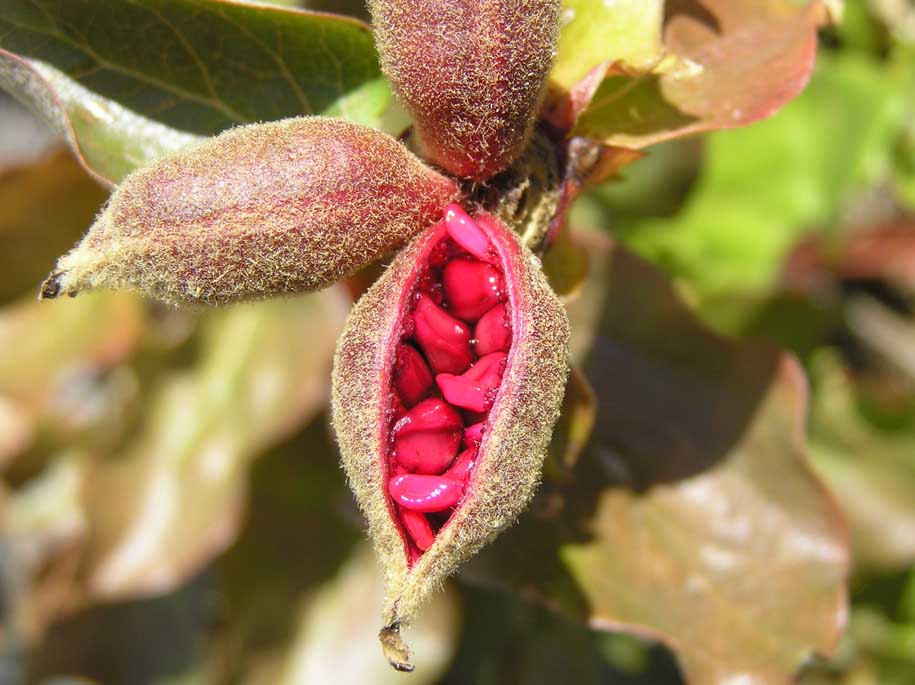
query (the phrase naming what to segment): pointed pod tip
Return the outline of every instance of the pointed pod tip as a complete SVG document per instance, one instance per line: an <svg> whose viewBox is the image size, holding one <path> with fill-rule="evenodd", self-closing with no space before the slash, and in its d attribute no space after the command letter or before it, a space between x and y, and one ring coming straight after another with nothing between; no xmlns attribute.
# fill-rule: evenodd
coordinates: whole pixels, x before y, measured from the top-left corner
<svg viewBox="0 0 915 685"><path fill-rule="evenodd" d="M49 276L41 285L38 296L38 300L55 299L62 293L62 278L66 272L52 272Z"/></svg>
<svg viewBox="0 0 915 685"><path fill-rule="evenodd" d="M383 652L392 667L401 672L413 672L414 666L410 660L410 651L400 634L400 626L399 622L395 622L387 626L383 627L379 633L379 639L381 643Z"/></svg>

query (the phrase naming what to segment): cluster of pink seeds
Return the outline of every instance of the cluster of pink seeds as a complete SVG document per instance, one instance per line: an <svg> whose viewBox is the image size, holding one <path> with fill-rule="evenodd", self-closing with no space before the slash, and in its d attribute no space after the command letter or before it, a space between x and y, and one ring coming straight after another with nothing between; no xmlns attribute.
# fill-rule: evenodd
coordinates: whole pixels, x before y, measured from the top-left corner
<svg viewBox="0 0 915 685"><path fill-rule="evenodd" d="M501 380L511 342L510 312L501 262L484 230L456 204L445 208L446 235L433 247L412 294L411 308L405 315L392 378L392 401L394 412L390 436L388 490L410 547L410 558L414 560L434 543L436 532L445 524L463 497Z"/></svg>

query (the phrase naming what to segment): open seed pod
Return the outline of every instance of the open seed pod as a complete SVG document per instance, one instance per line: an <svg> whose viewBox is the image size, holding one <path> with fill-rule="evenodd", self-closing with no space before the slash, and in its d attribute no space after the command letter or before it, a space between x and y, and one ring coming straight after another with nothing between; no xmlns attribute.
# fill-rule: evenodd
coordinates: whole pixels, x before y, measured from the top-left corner
<svg viewBox="0 0 915 685"><path fill-rule="evenodd" d="M412 116L422 152L436 164L454 175L482 182L510 165L521 153L530 134L557 45L559 33L560 0L370 0L373 25L383 69Z"/></svg>
<svg viewBox="0 0 915 685"><path fill-rule="evenodd" d="M319 289L349 275L404 244L438 218L440 207L458 195L456 184L427 166L391 136L359 125L324 117L305 117L235 128L192 148L167 157L126 177L82 241L58 262L57 267L42 287L42 296L49 298L97 287L132 290L176 304L193 303L216 304Z"/></svg>
<svg viewBox="0 0 915 685"><path fill-rule="evenodd" d="M486 213L472 219L455 205L450 205L445 220L431 227L400 253L387 270L354 307L338 346L333 375L333 419L347 475L369 524L369 531L384 569L388 600L380 637L385 654L395 669L411 670L409 651L399 634L425 600L457 566L514 521L533 495L562 398L567 372L569 326L565 310L547 284L538 261L508 228Z"/></svg>

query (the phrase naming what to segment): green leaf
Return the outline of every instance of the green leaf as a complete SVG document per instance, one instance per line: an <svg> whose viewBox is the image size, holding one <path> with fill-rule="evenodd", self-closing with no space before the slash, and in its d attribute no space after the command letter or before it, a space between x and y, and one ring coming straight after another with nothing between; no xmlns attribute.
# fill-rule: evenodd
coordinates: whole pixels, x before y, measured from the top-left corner
<svg viewBox="0 0 915 685"><path fill-rule="evenodd" d="M890 165L891 145L902 113L896 79L868 60L852 54L839 59L823 57L817 74L804 94L773 119L745 129L715 133L707 138L704 169L684 208L671 218L637 219L616 224L628 245L684 280L704 294L728 291L759 291L770 286L787 251L801 235L818 227L834 225L852 197L882 177ZM626 192L622 184L608 193L608 216L615 216L613 200Z"/></svg>
<svg viewBox="0 0 915 685"><path fill-rule="evenodd" d="M562 25L557 55L551 77L556 84L565 89L570 89L592 69L604 62L622 62L635 69L649 69L662 55L661 35L664 7L662 0L618 0L611 2L600 0L565 0L563 4Z"/></svg>
<svg viewBox="0 0 915 685"><path fill-rule="evenodd" d="M35 60L24 60L0 48L0 86L14 95L37 116L45 120L52 129L69 144L80 162L99 182L108 185L118 182L131 171L176 150L204 139L164 125L151 118L141 116L108 99L93 93L48 64Z"/></svg>
<svg viewBox="0 0 915 685"><path fill-rule="evenodd" d="M797 364L766 345L731 341L712 334L685 308L663 276L622 249L604 245L604 260L589 298L596 295L600 324L583 370L599 396L595 433L568 482L545 482L529 513L470 565L468 576L515 588L596 627L626 631L664 641L677 655L688 683L785 683L812 652L831 653L843 626L848 551L842 522L833 501L805 462L803 431L806 384Z"/></svg>
<svg viewBox="0 0 915 685"><path fill-rule="evenodd" d="M64 3L47 0L9 0L0 18L0 57L0 84L52 123L100 177L116 182L130 170L177 148L237 124L312 114L340 116L376 127L390 97L380 73L369 27L357 20L266 5L245 4L219 0L141 0L130 2L76 0Z"/></svg>
<svg viewBox="0 0 915 685"><path fill-rule="evenodd" d="M817 27L824 15L818 0L800 4L791 0L705 0L684 0L667 7L662 47L672 57L654 73L633 76L605 63L603 74L594 74L574 88L571 96L575 134L601 140L610 145L639 148L692 133L744 125L771 115L803 89L812 71L817 43ZM601 33L593 26L592 33Z"/></svg>

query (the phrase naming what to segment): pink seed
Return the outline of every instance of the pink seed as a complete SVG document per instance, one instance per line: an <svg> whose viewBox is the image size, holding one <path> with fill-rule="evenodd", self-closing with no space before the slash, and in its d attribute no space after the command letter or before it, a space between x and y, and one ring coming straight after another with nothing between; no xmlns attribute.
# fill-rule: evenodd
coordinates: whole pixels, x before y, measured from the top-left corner
<svg viewBox="0 0 915 685"><path fill-rule="evenodd" d="M398 507L399 513L405 529L416 546L422 551L427 550L435 542L435 537L429 521L423 513L402 507Z"/></svg>
<svg viewBox="0 0 915 685"><path fill-rule="evenodd" d="M468 321L475 321L488 311L505 299L502 273L490 264L467 258L457 258L450 261L445 267L442 273L442 282L445 299L449 307L449 311L459 318Z"/></svg>
<svg viewBox="0 0 915 685"><path fill-rule="evenodd" d="M482 441L484 428L484 422L477 422L464 430L463 444L465 448L476 447Z"/></svg>
<svg viewBox="0 0 915 685"><path fill-rule="evenodd" d="M425 397L433 383L433 378L431 372L419 352L410 345L401 344L398 349L394 372L395 386L401 399L406 407L412 407Z"/></svg>
<svg viewBox="0 0 915 685"><path fill-rule="evenodd" d="M446 228L450 236L464 249L480 259L485 259L489 257L491 245L486 235L472 218L457 204L449 204L444 212Z"/></svg>
<svg viewBox="0 0 915 685"><path fill-rule="evenodd" d="M389 492L394 501L406 508L420 512L436 512L445 510L457 504L463 493L461 483L441 476L406 474L392 479L389 483Z"/></svg>
<svg viewBox="0 0 915 685"><path fill-rule="evenodd" d="M434 373L461 373L469 367L473 359L470 343L470 334L466 325L443 310L425 292L418 298L414 311L415 337L422 349Z"/></svg>
<svg viewBox="0 0 915 685"><path fill-rule="evenodd" d="M507 354L503 352L495 352L482 357L469 369L465 372L464 376L472 380L483 381L489 382L495 378L495 384L498 385L498 380L501 376L503 371L503 365L507 358Z"/></svg>
<svg viewBox="0 0 915 685"><path fill-rule="evenodd" d="M457 411L439 398L430 398L418 404L396 423L393 429L393 454L397 461L411 473L432 474L442 473L452 461L460 445L463 425L461 418Z"/></svg>
<svg viewBox="0 0 915 685"><path fill-rule="evenodd" d="M480 357L498 351L507 351L511 343L511 331L506 304L502 303L494 307L484 314L477 323L474 332L474 350Z"/></svg>
<svg viewBox="0 0 915 685"><path fill-rule="evenodd" d="M495 398L495 390L500 384L502 363L507 357L506 353L497 352L482 358L470 369L461 376L449 374L440 374L436 376L436 381L444 397L451 404L475 412L484 412L490 408Z"/></svg>
<svg viewBox="0 0 915 685"><path fill-rule="evenodd" d="M465 484L475 463L478 451L476 447L472 447L460 453L454 463L442 476L449 478L463 484Z"/></svg>

